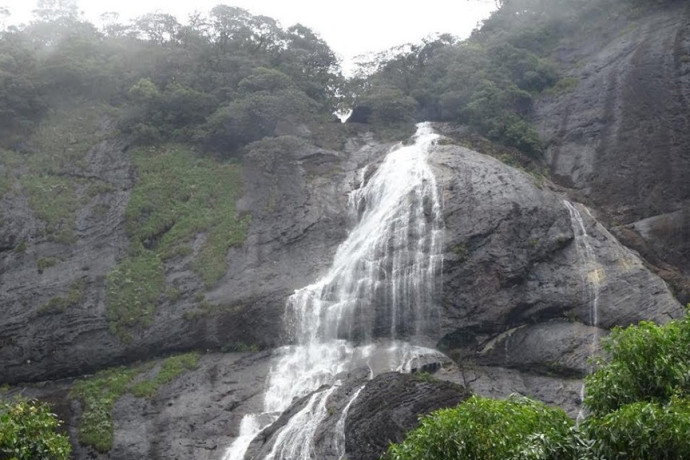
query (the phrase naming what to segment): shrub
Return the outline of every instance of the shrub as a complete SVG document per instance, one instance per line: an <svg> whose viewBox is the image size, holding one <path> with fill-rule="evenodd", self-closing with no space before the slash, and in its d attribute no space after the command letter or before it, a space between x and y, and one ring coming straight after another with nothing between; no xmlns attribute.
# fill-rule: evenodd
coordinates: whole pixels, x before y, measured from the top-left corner
<svg viewBox="0 0 690 460"><path fill-rule="evenodd" d="M574 424L562 410L550 408L543 404L526 398L514 397L502 401L474 396L455 408L439 410L423 418L420 427L410 433L402 444L391 444L384 458L388 460L412 460L481 459L485 460L500 459L546 459L561 460L576 457L576 449L570 435Z"/></svg>
<svg viewBox="0 0 690 460"><path fill-rule="evenodd" d="M14 402L0 401L0 458L22 460L66 460L70 458L71 446L67 436L56 432L61 423L46 404L32 400L26 401L20 400Z"/></svg>
<svg viewBox="0 0 690 460"><path fill-rule="evenodd" d="M619 409L624 405L636 402L652 402L662 404L669 402L674 395L687 395L690 390L690 315L681 320L674 321L662 326L646 321L624 329L616 328L602 343L610 361L603 358L598 361L598 369L586 379L587 394L584 402L594 416L602 416Z"/></svg>
<svg viewBox="0 0 690 460"><path fill-rule="evenodd" d="M119 367L102 371L89 379L78 381L74 384L71 395L83 401L83 410L79 425L79 440L81 444L93 446L97 451L104 453L111 449L113 442L113 424L111 412L115 403L126 391L131 380L140 373L143 369Z"/></svg>
<svg viewBox="0 0 690 460"><path fill-rule="evenodd" d="M413 120L413 114L417 107L417 102L411 97L404 94L403 92L396 88L385 86L374 86L365 93L358 102L354 109L351 120L357 122L386 124L404 122L409 122Z"/></svg>
<svg viewBox="0 0 690 460"><path fill-rule="evenodd" d="M595 458L602 458L610 460L646 459L665 460L690 458L690 442L687 437L690 432L690 400L686 398L674 398L667 404L642 401L628 404L600 418L589 418L585 424L585 428L589 437L593 440L592 453Z"/></svg>

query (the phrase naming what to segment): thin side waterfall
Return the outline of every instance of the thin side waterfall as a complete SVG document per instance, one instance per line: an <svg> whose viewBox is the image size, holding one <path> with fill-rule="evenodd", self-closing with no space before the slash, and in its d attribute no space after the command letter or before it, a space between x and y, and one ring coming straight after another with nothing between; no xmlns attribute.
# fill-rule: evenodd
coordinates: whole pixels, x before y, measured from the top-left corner
<svg viewBox="0 0 690 460"><path fill-rule="evenodd" d="M421 356L438 353L419 344L438 335L438 313L433 301L442 265L443 229L441 205L434 175L427 161L430 148L438 137L427 123L418 124L413 145L398 145L387 155L374 173L349 195L349 207L358 220L347 238L338 248L329 271L317 282L296 291L286 302L285 324L296 344L278 349L266 382L263 413L248 415L241 422L240 435L225 453L224 460L242 460L251 440L299 398L310 396L304 407L287 422L275 436L276 441L265 459L306 460L313 458L313 436L318 426L327 416L326 403L348 371L368 365L371 378L382 371L408 371ZM348 402L341 418L336 424L339 456L344 456L344 429L346 412L360 392L356 391Z"/></svg>
<svg viewBox="0 0 690 460"><path fill-rule="evenodd" d="M571 224L575 237L576 246L582 265L581 273L587 289L590 308L589 317L589 322L594 328L593 338L590 347L590 356L594 356L598 349L599 339L599 335L597 331L598 321L598 313L600 290L600 285L603 276L601 267L597 261L595 253L591 245L591 239L586 230L582 216L577 206L566 200L563 201L570 214ZM585 392L585 386L583 382L580 393L581 401L584 400ZM580 420L585 416L582 407L578 413L577 420ZM592 370L588 367L588 373Z"/></svg>

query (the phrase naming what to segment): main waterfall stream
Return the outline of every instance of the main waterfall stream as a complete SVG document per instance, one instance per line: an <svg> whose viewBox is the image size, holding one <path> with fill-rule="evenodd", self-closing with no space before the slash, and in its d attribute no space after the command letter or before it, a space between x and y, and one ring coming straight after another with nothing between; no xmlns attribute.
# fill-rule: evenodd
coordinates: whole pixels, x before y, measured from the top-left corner
<svg viewBox="0 0 690 460"><path fill-rule="evenodd" d="M327 414L326 403L350 370L368 366L370 378L385 371L409 371L415 360L424 355L438 353L420 345L438 329L438 312L433 300L442 264L443 227L440 201L435 179L427 160L430 147L438 137L426 122L418 125L413 144L395 146L370 177L362 173L362 185L349 195L349 208L358 220L347 238L338 248L331 267L321 279L297 291L287 300L285 322L295 344L278 349L268 376L262 414L248 414L242 419L238 439L225 451L224 460L241 460L255 436L273 422L297 399L310 395L304 407L292 416L275 436L275 441L265 459L307 460L313 457L313 435ZM344 430L346 412L360 391L355 391L336 426L336 430ZM336 433L338 456L344 456L344 432Z"/></svg>

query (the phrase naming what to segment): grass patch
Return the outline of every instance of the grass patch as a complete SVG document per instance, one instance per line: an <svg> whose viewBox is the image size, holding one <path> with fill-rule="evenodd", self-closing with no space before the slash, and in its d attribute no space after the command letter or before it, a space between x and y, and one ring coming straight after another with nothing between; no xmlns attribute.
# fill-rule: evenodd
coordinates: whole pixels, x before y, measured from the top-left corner
<svg viewBox="0 0 690 460"><path fill-rule="evenodd" d="M553 86L545 90L544 93L552 96L561 94L569 92L575 88L579 81L577 78L571 76L562 78Z"/></svg>
<svg viewBox="0 0 690 460"><path fill-rule="evenodd" d="M199 158L188 148L181 146L171 146L162 150L154 147L138 150L133 155L139 179L133 191L126 213L127 224L130 234L143 245L152 249L164 260L190 251L191 240L200 232L207 236L193 263L193 269L209 289L223 276L227 269L226 255L229 248L244 243L250 217L238 217L234 204L241 196L243 189L241 165L226 164L207 158Z"/></svg>
<svg viewBox="0 0 690 460"><path fill-rule="evenodd" d="M177 301L180 297L181 296L181 292L179 288L175 286L171 286L167 287L164 293L167 298L172 302L173 302Z"/></svg>
<svg viewBox="0 0 690 460"><path fill-rule="evenodd" d="M161 294L170 293L169 299L174 301L177 296L173 291L166 291L164 281L164 261L178 255L190 253L192 241L199 234L205 234L205 239L192 263L192 268L207 288L212 287L227 271L226 255L230 247L245 241L250 216L238 217L234 204L241 196L243 188L240 165L223 163L207 158L199 158L189 148L177 145L164 148L151 147L139 149L132 154L139 179L132 192L125 214L127 228L132 240L132 255L120 262L107 278L107 308L112 332L125 341L131 340L132 329L150 325Z"/></svg>
<svg viewBox="0 0 690 460"><path fill-rule="evenodd" d="M235 342L226 344L221 347L221 352L225 353L234 352L256 352L261 351L261 346L254 344L249 344L242 342Z"/></svg>
<svg viewBox="0 0 690 460"><path fill-rule="evenodd" d="M463 262L467 260L469 253L468 249L465 243L459 243L452 248L452 252L457 256L458 260L458 261Z"/></svg>
<svg viewBox="0 0 690 460"><path fill-rule="evenodd" d="M143 370L140 366L132 368L119 367L102 371L89 379L78 381L73 385L71 396L82 400L84 406L82 415L79 424L79 443L91 446L101 453L106 453L112 448L113 440L113 424L111 412L115 403L122 395L128 391L128 387L133 378L140 374Z"/></svg>
<svg viewBox="0 0 690 460"><path fill-rule="evenodd" d="M80 444L91 446L101 453L107 453L112 448L113 440L113 432L112 409L117 400L128 392L138 397L155 397L160 386L174 380L185 372L198 367L199 353L193 352L167 358L162 362L159 371L153 379L133 384L134 379L152 367L152 363L140 364L129 367L120 367L104 370L91 377L76 381L71 390L70 397L81 400L83 404L83 411L78 425L79 439Z"/></svg>
<svg viewBox="0 0 690 460"><path fill-rule="evenodd" d="M42 315L65 312L69 308L78 305L83 298L86 286L86 282L83 278L72 283L66 295L54 297L40 307L38 311L39 315Z"/></svg>
<svg viewBox="0 0 690 460"><path fill-rule="evenodd" d="M27 174L20 179L23 191L27 197L29 205L36 218L46 222L45 236L50 240L65 244L71 244L76 242L75 224L76 212L80 203L75 190L74 182L67 178L48 175Z"/></svg>
<svg viewBox="0 0 690 460"><path fill-rule="evenodd" d="M59 261L59 259L53 257L49 257L45 258L42 257L37 260L37 270L40 274L41 273L48 268L55 266Z"/></svg>
<svg viewBox="0 0 690 460"><path fill-rule="evenodd" d="M106 182L100 181L94 181L89 184L86 193L88 197L92 198L99 195L112 192L116 190L114 186Z"/></svg>
<svg viewBox="0 0 690 460"><path fill-rule="evenodd" d="M83 159L90 149L99 142L108 137L102 128L103 119L108 109L104 106L96 104L80 103L49 114L42 122L34 133L31 140L37 151L30 158L31 170L54 174L76 166L84 167Z"/></svg>
<svg viewBox="0 0 690 460"><path fill-rule="evenodd" d="M150 325L158 303L158 299L164 288L164 267L159 257L152 251L141 249L135 254L124 259L107 275L106 284L106 308L111 332L125 342L131 341L131 331Z"/></svg>
<svg viewBox="0 0 690 460"><path fill-rule="evenodd" d="M28 141L33 151L29 153L19 153L0 148L0 197L11 190L13 182L12 174L21 171L20 184L35 217L46 222L45 235L49 240L65 244L73 244L76 240L75 226L76 212L83 203L76 190L77 182L63 173L76 169L82 169L86 166L83 161L85 154L96 144L108 136L102 129L102 122L108 109L101 105L80 103L51 113L41 123ZM79 182L89 185L89 193L102 193L106 186L91 180L83 180Z"/></svg>
<svg viewBox="0 0 690 460"><path fill-rule="evenodd" d="M183 317L189 321L193 321L204 318L214 316L221 313L230 312L237 309L238 307L230 305L217 304L202 300L196 309L185 311Z"/></svg>
<svg viewBox="0 0 690 460"><path fill-rule="evenodd" d="M95 217L102 218L106 216L106 215L110 210L110 206L106 204L101 203L97 204L93 207L93 213Z"/></svg>
<svg viewBox="0 0 690 460"><path fill-rule="evenodd" d="M131 391L134 396L150 399L154 398L158 393L160 386L173 381L186 371L194 369L198 367L199 353L193 352L167 358L162 363L158 374L152 379L138 382L132 386Z"/></svg>

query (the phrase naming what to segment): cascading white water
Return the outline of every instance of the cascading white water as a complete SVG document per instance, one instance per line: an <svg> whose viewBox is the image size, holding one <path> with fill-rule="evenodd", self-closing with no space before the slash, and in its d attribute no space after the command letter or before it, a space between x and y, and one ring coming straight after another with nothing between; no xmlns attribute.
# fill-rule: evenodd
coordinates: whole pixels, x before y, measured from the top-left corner
<svg viewBox="0 0 690 460"><path fill-rule="evenodd" d="M435 351L399 340L413 341L436 335L438 310L433 307L433 297L442 263L443 231L441 205L433 172L426 160L431 146L438 137L427 123L418 126L413 145L399 145L388 154L374 174L349 196L349 206L358 218L357 223L337 251L328 273L316 282L295 292L287 301L285 324L297 344L279 349L269 373L264 401L263 424L255 413L250 422L242 421L240 435L224 455L225 460L242 459L252 438L291 405L296 399L313 393L301 411L292 416L276 437L276 441L266 459L312 459L314 430L327 415L325 405L344 372L366 365L370 368L370 376L386 371L409 371L412 361ZM344 420L335 428L344 429ZM347 408L360 392L355 392ZM390 339L384 345L380 338Z"/></svg>
<svg viewBox="0 0 690 460"><path fill-rule="evenodd" d="M591 236L587 233L582 216L577 206L564 199L564 204L570 214L571 224L574 233L577 250L583 265L583 280L587 288L590 308L589 317L589 324L595 328L590 348L590 356L594 356L598 349L599 337L597 330L598 325L600 286L602 275L602 271L590 242ZM585 392L585 386L583 382L580 393L581 402L584 398ZM581 407L577 417L578 421L584 417L584 412ZM590 368L587 372L591 372Z"/></svg>

